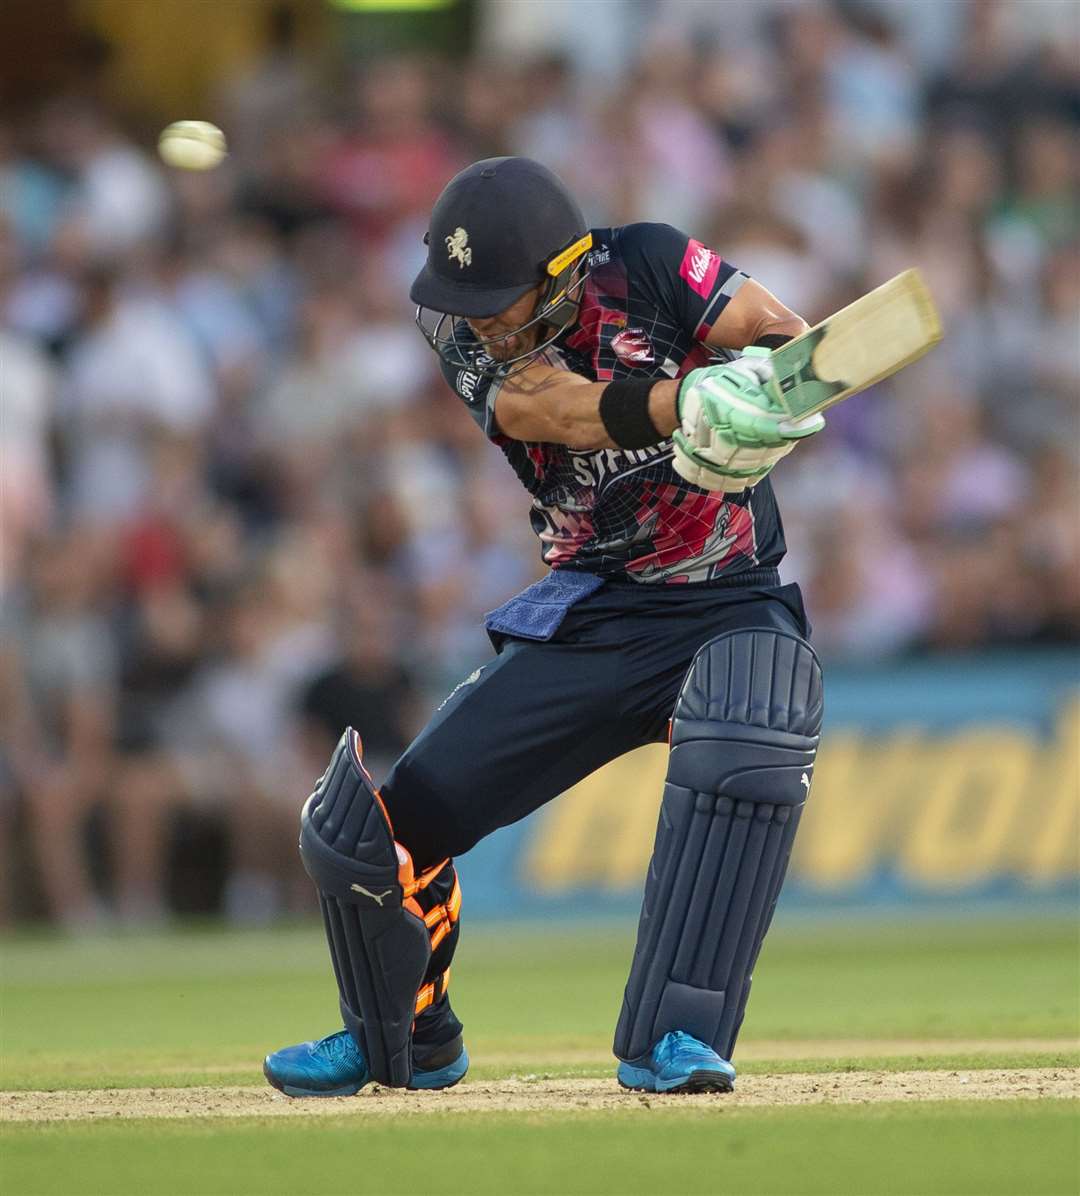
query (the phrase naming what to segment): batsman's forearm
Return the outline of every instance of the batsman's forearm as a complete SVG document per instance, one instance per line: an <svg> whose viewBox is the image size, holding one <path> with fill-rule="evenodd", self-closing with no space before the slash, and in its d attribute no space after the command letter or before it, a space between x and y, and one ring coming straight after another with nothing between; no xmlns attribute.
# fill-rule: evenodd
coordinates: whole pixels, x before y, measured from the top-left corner
<svg viewBox="0 0 1080 1196"><path fill-rule="evenodd" d="M665 438L669 437L679 426L677 403L680 382L676 380L658 382L651 390L649 398L649 413L650 419L657 431L662 433Z"/></svg>
<svg viewBox="0 0 1080 1196"><path fill-rule="evenodd" d="M525 384L515 379L515 385L504 386L496 401L496 420L503 433L517 440L563 444L575 450L584 451L620 447L612 440L601 416L600 401L609 383L589 383L559 370L563 377L547 377L538 384ZM667 439L677 426L676 405L678 381L660 380L653 385L648 395L648 415L657 432L656 443Z"/></svg>
<svg viewBox="0 0 1080 1196"><path fill-rule="evenodd" d="M752 346L748 346L745 348L758 347L773 350L779 348L788 343L796 337L792 334L771 332L762 334L753 342Z"/></svg>
<svg viewBox="0 0 1080 1196"><path fill-rule="evenodd" d="M559 441L579 450L614 448L621 447L612 437L602 417L600 403L608 382L569 389L563 398L562 423L566 439ZM656 444L668 438L678 425L677 410L678 381L662 380L654 384L648 394L648 417L656 432Z"/></svg>
<svg viewBox="0 0 1080 1196"><path fill-rule="evenodd" d="M609 383L594 383L587 386L574 386L563 392L559 406L559 419L561 430L560 444L568 445L572 449L617 449L617 445L606 428L600 410L600 400ZM655 384L648 394L648 417L657 432L657 443L670 437L677 427L676 402L678 395L678 383L664 380Z"/></svg>
<svg viewBox="0 0 1080 1196"><path fill-rule="evenodd" d="M801 317L792 315L789 317L763 320L748 345L759 346L772 349L788 342L808 330L809 326Z"/></svg>

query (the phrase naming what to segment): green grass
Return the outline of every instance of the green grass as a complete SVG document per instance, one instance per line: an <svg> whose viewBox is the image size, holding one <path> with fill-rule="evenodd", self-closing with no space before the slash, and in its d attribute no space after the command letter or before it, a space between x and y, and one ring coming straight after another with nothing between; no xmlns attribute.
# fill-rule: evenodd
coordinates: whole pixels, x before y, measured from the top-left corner
<svg viewBox="0 0 1080 1196"><path fill-rule="evenodd" d="M77 943L46 939L4 941L0 1007L0 1088L14 1088L258 1082L260 1060L268 1048L322 1034L337 1025L336 996L319 928L245 934L197 930L161 937L122 937ZM884 1056L890 1039L1064 1038L1080 1034L1080 980L1075 928L1067 923L1006 923L955 925L784 927L773 933L759 964L743 1040L861 1039L879 1041ZM478 1068L494 1076L522 1066L599 1065L606 1059L632 944L633 927L619 923L553 932L531 927L481 928L465 935L455 966L452 992Z"/></svg>
<svg viewBox="0 0 1080 1196"><path fill-rule="evenodd" d="M30 1196L107 1193L113 1196L222 1196L444 1192L499 1196L515 1193L643 1193L800 1193L806 1196L921 1194L1028 1196L1075 1193L1078 1174L1076 1101L1038 1107L1022 1101L997 1104L884 1105L873 1107L711 1111L637 1108L613 1115L583 1113L556 1118L491 1114L470 1119L447 1116L360 1124L347 1117L307 1122L142 1122L10 1130L3 1139L5 1191Z"/></svg>
<svg viewBox="0 0 1080 1196"><path fill-rule="evenodd" d="M185 1193L493 1193L1074 1193L1080 1189L1075 1101L1021 1101L789 1108L692 1107L653 1101L610 1112L443 1114L422 1118L135 1121L6 1126L0 1142L0 1190L4 1196ZM11 1089L257 1084L264 1051L335 1028L336 998L318 926L245 934L196 928L161 937L133 936L74 943L44 936L0 940L0 1087ZM1080 1030L1080 962L1075 925L1057 920L958 923L785 925L774 932L760 962L742 1042L787 1044L856 1039L847 1053L812 1058L750 1059L742 1072L1077 1064L1077 1052L1043 1040L1075 1038ZM631 924L552 929L523 926L466 928L452 988L475 1062L471 1079L516 1074L610 1076L607 1053L634 936ZM956 1041L948 1055L899 1053L894 1043L922 1039ZM991 1053L971 1046L976 1038L1006 1043Z"/></svg>

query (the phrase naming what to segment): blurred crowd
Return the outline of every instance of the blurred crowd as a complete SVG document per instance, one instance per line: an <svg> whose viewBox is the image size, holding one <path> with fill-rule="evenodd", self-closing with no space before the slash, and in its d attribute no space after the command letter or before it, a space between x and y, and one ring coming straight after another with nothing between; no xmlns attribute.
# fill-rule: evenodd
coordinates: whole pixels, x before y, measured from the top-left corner
<svg viewBox="0 0 1080 1196"><path fill-rule="evenodd" d="M939 303L948 335L943 347L891 383L830 413L829 429L783 462L775 476L791 550L784 574L803 583L819 649L831 661L1075 639L1080 602L1080 531L1077 520L1080 258L1076 139L1080 118L1078 47L1062 37L1016 36L1017 4L956 3L954 40L931 56L886 5L803 4L744 9L734 43L704 5L655 26L618 73L591 73L570 55L386 58L331 67L297 55L287 11L274 14L263 56L196 114L220 122L232 146L227 165L202 175L164 169L127 113L79 94L60 95L0 129L0 365L2 369L0 623L0 852L15 838L32 857L44 911L68 926L165 918L165 863L179 810L220 822L229 850L221 903L234 921L258 922L311 901L295 854L296 810L346 721L358 726L378 777L445 693L489 655L481 615L540 574L525 492L444 385L406 302L431 201L454 171L477 157L516 152L545 160L574 187L593 225L665 220L707 241L813 322L903 268L920 265ZM105 887L87 864L87 819L103 809L96 837L111 865Z"/></svg>

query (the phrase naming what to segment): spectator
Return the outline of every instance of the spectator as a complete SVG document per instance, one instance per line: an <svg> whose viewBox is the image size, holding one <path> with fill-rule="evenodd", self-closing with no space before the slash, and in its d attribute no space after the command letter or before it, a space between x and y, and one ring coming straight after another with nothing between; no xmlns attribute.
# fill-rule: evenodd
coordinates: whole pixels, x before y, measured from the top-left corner
<svg viewBox="0 0 1080 1196"><path fill-rule="evenodd" d="M66 220L99 260L118 257L150 242L164 230L170 199L160 168L124 135L104 111L86 99L62 99L48 106L42 115L41 135L47 155L63 170L71 173L76 183L68 198Z"/></svg>
<svg viewBox="0 0 1080 1196"><path fill-rule="evenodd" d="M301 689L298 704L304 738L304 760L313 776L319 774L346 726L359 727L365 750L365 762L376 778L386 773L420 726L421 697L409 670L402 664L403 648L402 628L394 626L395 593L391 583L373 578L355 583L339 627L340 656L327 668L315 674Z"/></svg>
<svg viewBox="0 0 1080 1196"><path fill-rule="evenodd" d="M165 306L126 290L121 277L109 268L97 268L83 277L84 313L82 332L68 355L60 400L61 424L70 471L66 499L69 509L85 520L112 522L132 517L149 492L148 450L157 432L198 436L212 415L215 398L212 382L196 344L181 323Z"/></svg>
<svg viewBox="0 0 1080 1196"><path fill-rule="evenodd" d="M13 763L18 788L28 807L32 843L48 908L57 921L70 928L102 923L108 912L95 887L84 845L89 814L108 797L114 769L113 740L117 700L118 665L114 643L96 606L101 596L101 546L85 537L56 536L36 551L30 563L30 594L26 608L13 619L16 639L22 650L17 674L8 683L24 695L15 724L27 738L11 741L6 755Z"/></svg>
<svg viewBox="0 0 1080 1196"><path fill-rule="evenodd" d="M55 371L34 343L0 327L0 359L3 363L3 418L0 422L0 460L3 472L3 484L0 488L0 526L3 530L3 545L0 554L0 594L11 588L20 574L29 542L46 532L53 507L53 484L51 475L48 442L56 382Z"/></svg>

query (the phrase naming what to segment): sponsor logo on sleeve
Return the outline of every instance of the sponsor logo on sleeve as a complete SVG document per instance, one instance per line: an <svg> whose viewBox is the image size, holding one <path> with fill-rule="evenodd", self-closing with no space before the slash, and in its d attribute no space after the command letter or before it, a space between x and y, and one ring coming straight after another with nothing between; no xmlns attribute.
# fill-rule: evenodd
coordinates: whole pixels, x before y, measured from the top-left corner
<svg viewBox="0 0 1080 1196"><path fill-rule="evenodd" d="M476 388L480 381L480 375L468 370L460 370L456 379L456 388L458 392L469 404L476 401Z"/></svg>
<svg viewBox="0 0 1080 1196"><path fill-rule="evenodd" d="M722 259L717 253L695 239L690 239L679 269L679 274L694 292L703 298L709 299L718 275Z"/></svg>

